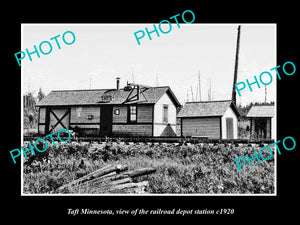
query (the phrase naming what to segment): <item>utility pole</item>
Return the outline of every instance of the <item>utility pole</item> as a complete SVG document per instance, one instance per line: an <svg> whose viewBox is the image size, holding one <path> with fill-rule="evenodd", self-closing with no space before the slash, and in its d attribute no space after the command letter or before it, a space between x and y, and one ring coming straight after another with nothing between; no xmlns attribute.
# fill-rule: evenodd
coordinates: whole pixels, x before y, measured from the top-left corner
<svg viewBox="0 0 300 225"><path fill-rule="evenodd" d="M189 90L187 88L187 98L186 102L189 102Z"/></svg>
<svg viewBox="0 0 300 225"><path fill-rule="evenodd" d="M198 72L198 78L199 92L199 101L201 101L201 90L200 77L200 69Z"/></svg>
<svg viewBox="0 0 300 225"><path fill-rule="evenodd" d="M265 84L265 105L267 101L267 88Z"/></svg>
<svg viewBox="0 0 300 225"><path fill-rule="evenodd" d="M212 101L211 88L211 79L210 77L209 82L210 82L208 92L208 101Z"/></svg>
<svg viewBox="0 0 300 225"><path fill-rule="evenodd" d="M135 83L134 75L133 68L134 67L131 67L132 75L132 83Z"/></svg>
<svg viewBox="0 0 300 225"><path fill-rule="evenodd" d="M90 75L89 82L89 89L91 89L91 81L92 79Z"/></svg>
<svg viewBox="0 0 300 225"><path fill-rule="evenodd" d="M236 94L235 85L237 81L238 65L238 58L239 52L240 36L240 30L241 26L239 24L238 29L237 39L236 52L235 63L234 76L233 83L232 96L232 100L235 105L236 103Z"/></svg>
<svg viewBox="0 0 300 225"><path fill-rule="evenodd" d="M191 85L191 90L192 100L194 103L194 100L193 89Z"/></svg>

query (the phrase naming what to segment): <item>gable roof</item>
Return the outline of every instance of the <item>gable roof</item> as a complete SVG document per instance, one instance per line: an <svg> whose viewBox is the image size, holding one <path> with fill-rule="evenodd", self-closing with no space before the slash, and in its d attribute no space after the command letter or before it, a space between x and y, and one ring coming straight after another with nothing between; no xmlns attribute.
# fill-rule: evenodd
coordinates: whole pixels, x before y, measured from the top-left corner
<svg viewBox="0 0 300 225"><path fill-rule="evenodd" d="M253 105L248 112L246 117L274 117L275 113L275 106L273 105Z"/></svg>
<svg viewBox="0 0 300 225"><path fill-rule="evenodd" d="M220 101L213 101L193 102L187 102L180 111L177 116L178 117L202 117L219 116L223 116L226 111L228 107L232 107L233 110L237 116L240 116L240 114L236 107L232 102L231 100L224 100Z"/></svg>
<svg viewBox="0 0 300 225"><path fill-rule="evenodd" d="M168 86L164 86L162 87L151 87L146 89L142 89L140 96L140 101L135 100L127 101L127 98L137 93L137 91L135 88L132 92L130 91L126 91L123 89L106 89L72 90L62 90L52 91L39 102L38 102L36 106L55 106L78 105L84 105L123 104L153 104L157 102L166 92L172 100L176 107L181 106L174 94ZM104 98L108 96L112 99L109 101L103 101L103 96Z"/></svg>

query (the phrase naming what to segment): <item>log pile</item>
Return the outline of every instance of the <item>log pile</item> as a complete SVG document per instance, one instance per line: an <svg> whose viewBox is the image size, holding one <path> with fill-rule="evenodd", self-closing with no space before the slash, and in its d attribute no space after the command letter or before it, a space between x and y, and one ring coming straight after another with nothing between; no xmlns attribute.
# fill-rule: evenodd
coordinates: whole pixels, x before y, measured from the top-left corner
<svg viewBox="0 0 300 225"><path fill-rule="evenodd" d="M133 178L155 173L156 169L149 167L128 171L128 165L108 165L79 178L59 187L56 191L57 193L61 193L66 190L78 190L80 193L80 190L92 190L93 193L138 193L136 194L146 193L145 189L148 185L148 181L137 182L133 182Z"/></svg>

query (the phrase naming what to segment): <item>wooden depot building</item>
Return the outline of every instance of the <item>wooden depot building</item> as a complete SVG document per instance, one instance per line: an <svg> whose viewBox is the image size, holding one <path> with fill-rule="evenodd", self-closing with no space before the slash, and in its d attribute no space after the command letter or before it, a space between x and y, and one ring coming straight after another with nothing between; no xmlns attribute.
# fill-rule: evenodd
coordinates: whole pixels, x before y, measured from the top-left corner
<svg viewBox="0 0 300 225"><path fill-rule="evenodd" d="M191 102L187 102L180 111L177 116L181 121L181 136L204 137L216 139L238 139L238 119L240 116L240 114L234 103L230 100L225 100L223 101L211 101Z"/></svg>
<svg viewBox="0 0 300 225"><path fill-rule="evenodd" d="M122 89L119 88L119 80L117 77L117 89L64 90L52 91L37 104L39 108L38 125L38 132L41 134L48 134L64 128L78 132L79 136L176 136L176 111L180 104L169 86L157 87L151 87L143 85L133 84L128 84Z"/></svg>

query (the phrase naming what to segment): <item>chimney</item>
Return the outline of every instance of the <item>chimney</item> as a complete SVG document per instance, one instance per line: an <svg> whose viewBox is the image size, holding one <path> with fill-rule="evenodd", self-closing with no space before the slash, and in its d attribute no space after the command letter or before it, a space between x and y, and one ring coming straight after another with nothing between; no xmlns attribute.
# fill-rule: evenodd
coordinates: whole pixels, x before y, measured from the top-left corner
<svg viewBox="0 0 300 225"><path fill-rule="evenodd" d="M116 88L118 91L119 87L120 79L118 76L116 79Z"/></svg>

